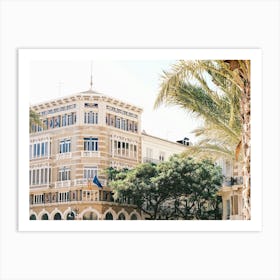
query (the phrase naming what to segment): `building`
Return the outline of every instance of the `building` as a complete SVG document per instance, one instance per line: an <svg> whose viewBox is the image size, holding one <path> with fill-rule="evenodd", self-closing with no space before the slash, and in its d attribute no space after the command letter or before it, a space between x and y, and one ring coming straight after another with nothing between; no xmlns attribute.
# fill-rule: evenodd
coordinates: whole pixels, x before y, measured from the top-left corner
<svg viewBox="0 0 280 280"><path fill-rule="evenodd" d="M177 154L184 152L186 148L185 144L178 144L180 143L170 141L154 136L148 134L144 131L143 133L142 131L142 162L147 162L156 163L156 164L166 160L170 158L172 155Z"/></svg>
<svg viewBox="0 0 280 280"><path fill-rule="evenodd" d="M117 168L132 168L142 162L159 162L167 159L170 155L182 152L187 146L158 138L141 132L141 119L142 109L138 107L96 92L91 89L90 90L65 97L34 105L30 108L41 116L43 126L32 124L30 135L30 145L29 149L30 163L29 177L30 191L30 219L54 220L67 219L142 219L141 213L133 205L122 203L117 203L113 201L111 190L107 184L107 178L106 169L110 167ZM98 185L92 182L94 177Z"/></svg>
<svg viewBox="0 0 280 280"><path fill-rule="evenodd" d="M218 163L222 168L222 173L225 177L223 184L218 193L218 195L222 197L222 211L223 209L222 218L224 220L242 220L243 218L242 212L243 206L242 192L243 186L243 179L242 174L241 165L228 160L224 160L220 159Z"/></svg>

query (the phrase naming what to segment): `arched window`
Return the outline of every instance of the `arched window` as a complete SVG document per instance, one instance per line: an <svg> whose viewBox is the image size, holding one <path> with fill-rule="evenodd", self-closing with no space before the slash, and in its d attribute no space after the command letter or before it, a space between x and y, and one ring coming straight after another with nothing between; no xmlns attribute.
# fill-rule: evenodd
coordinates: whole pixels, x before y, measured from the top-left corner
<svg viewBox="0 0 280 280"><path fill-rule="evenodd" d="M108 212L105 217L105 220L113 220L113 216L111 212Z"/></svg>
<svg viewBox="0 0 280 280"><path fill-rule="evenodd" d="M36 217L33 213L30 217L30 220L36 220Z"/></svg>
<svg viewBox="0 0 280 280"><path fill-rule="evenodd" d="M46 213L42 216L41 220L48 220L49 219L47 214Z"/></svg>
<svg viewBox="0 0 280 280"><path fill-rule="evenodd" d="M125 216L122 212L120 215L119 213L118 220L126 220Z"/></svg>
<svg viewBox="0 0 280 280"><path fill-rule="evenodd" d="M97 220L98 218L96 213L89 211L90 212L86 212L83 216L83 220Z"/></svg>
<svg viewBox="0 0 280 280"><path fill-rule="evenodd" d="M54 216L54 220L61 220L61 214L60 213L56 213Z"/></svg>
<svg viewBox="0 0 280 280"><path fill-rule="evenodd" d="M132 214L131 216L131 220L137 220L137 215L136 214Z"/></svg>
<svg viewBox="0 0 280 280"><path fill-rule="evenodd" d="M72 211L68 213L66 219L69 220L74 220L75 218L75 213Z"/></svg>

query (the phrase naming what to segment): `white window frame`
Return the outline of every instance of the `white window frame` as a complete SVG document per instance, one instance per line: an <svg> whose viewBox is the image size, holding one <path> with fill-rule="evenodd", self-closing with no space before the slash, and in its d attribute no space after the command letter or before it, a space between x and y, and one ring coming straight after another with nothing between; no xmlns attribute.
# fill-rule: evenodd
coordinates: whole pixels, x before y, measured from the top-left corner
<svg viewBox="0 0 280 280"><path fill-rule="evenodd" d="M66 153L71 152L71 139L69 138L65 139L60 140L59 145L59 153Z"/></svg>
<svg viewBox="0 0 280 280"><path fill-rule="evenodd" d="M98 151L99 147L98 138L96 137L84 137L84 150L87 151Z"/></svg>
<svg viewBox="0 0 280 280"><path fill-rule="evenodd" d="M98 176L98 167L96 166L85 166L83 170L83 173L84 179L88 179L86 180L92 179L96 176Z"/></svg>
<svg viewBox="0 0 280 280"><path fill-rule="evenodd" d="M66 181L71 180L71 169L68 167L62 167L64 168L60 168L58 172L58 181Z"/></svg>

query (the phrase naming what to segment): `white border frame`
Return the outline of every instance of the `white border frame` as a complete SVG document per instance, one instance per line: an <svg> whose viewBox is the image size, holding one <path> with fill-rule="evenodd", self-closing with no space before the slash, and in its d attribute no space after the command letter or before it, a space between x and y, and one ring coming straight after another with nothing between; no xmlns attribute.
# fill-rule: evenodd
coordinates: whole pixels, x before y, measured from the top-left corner
<svg viewBox="0 0 280 280"><path fill-rule="evenodd" d="M262 227L262 144L262 129L261 125L262 121L262 82L262 74L261 49L18 49L18 79L19 113L18 115L19 131L18 135L19 139L19 156L18 167L19 173L18 200L19 204L18 209L18 227L19 231L261 231ZM252 187L251 200L251 207L252 219L249 221L233 221L229 220L217 221L89 221L29 221L29 185L28 181L29 159L29 135L28 131L29 109L29 100L28 98L30 90L30 75L29 66L31 61L42 60L40 61L57 60L98 60L122 60L143 59L150 60L177 59L247 59L251 60L251 134L251 183Z"/></svg>

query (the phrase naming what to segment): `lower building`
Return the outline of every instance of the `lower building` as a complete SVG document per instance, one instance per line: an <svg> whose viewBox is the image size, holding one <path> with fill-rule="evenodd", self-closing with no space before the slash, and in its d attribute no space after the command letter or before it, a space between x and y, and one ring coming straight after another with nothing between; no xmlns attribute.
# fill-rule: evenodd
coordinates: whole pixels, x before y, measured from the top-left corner
<svg viewBox="0 0 280 280"><path fill-rule="evenodd" d="M30 203L30 219L33 220L137 220L142 219L141 213L132 205L125 202L115 203L111 196L111 190L104 186L101 191L100 187L90 185L86 186L81 186L72 190L66 189L59 191L54 191L44 192L38 195L34 193L31 196L37 203Z"/></svg>
<svg viewBox="0 0 280 280"><path fill-rule="evenodd" d="M222 167L222 171L225 178L223 184L219 190L218 195L222 197L222 220L242 220L243 216L242 212L243 206L242 189L243 191L243 177L240 175L242 174L241 165L236 163L235 164L227 160L220 160L220 164Z"/></svg>

